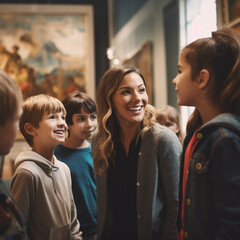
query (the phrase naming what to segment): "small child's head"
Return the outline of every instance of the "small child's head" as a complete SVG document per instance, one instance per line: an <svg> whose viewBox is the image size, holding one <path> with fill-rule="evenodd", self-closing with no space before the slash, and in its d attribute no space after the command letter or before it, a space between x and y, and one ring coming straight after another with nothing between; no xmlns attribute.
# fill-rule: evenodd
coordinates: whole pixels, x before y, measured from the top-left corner
<svg viewBox="0 0 240 240"><path fill-rule="evenodd" d="M181 143L183 142L183 138L184 138L181 128L180 124L180 120L178 111L173 107L168 105L168 106L163 107L155 109L156 118L157 122L165 126L174 132L178 137Z"/></svg>
<svg viewBox="0 0 240 240"><path fill-rule="evenodd" d="M177 111L174 107L170 106L164 106L166 107L158 108L156 110L156 118L157 120L160 124L165 126L172 130L173 132L177 134L179 132L180 128L180 126L179 115Z"/></svg>
<svg viewBox="0 0 240 240"><path fill-rule="evenodd" d="M14 80L6 73L0 70L0 136L1 134L0 141L0 155L4 155L9 153L11 147L12 147L15 140L18 129L18 124L22 111L22 95L20 90L18 86Z"/></svg>
<svg viewBox="0 0 240 240"><path fill-rule="evenodd" d="M29 134L29 130L30 131L28 127L29 125L36 129L38 129L40 125L39 125L43 118L46 114L51 114L62 113L63 115L65 127L67 127L65 121L66 111L62 103L57 98L47 95L43 94L39 94L39 95L32 96L26 99L23 105L23 112L22 116L20 120L20 130L22 134L30 146L33 146L34 138L33 134ZM51 119L55 116L50 116Z"/></svg>
<svg viewBox="0 0 240 240"><path fill-rule="evenodd" d="M214 32L213 32L211 37L196 40L185 47L180 54L180 60L183 59L191 68L191 75L192 81L200 81L207 79L204 86L207 91L205 95L214 102L218 104L223 112L230 112L240 114L240 106L239 108L240 97L240 36L230 28L224 28ZM188 100L179 105L194 105L193 101L188 99ZM173 81L177 89L176 79L174 79ZM192 90L188 88L188 94ZM182 74L180 68L178 73ZM192 97L194 97L194 93L192 92ZM186 100L186 94L184 92L185 98ZM181 94L179 90L179 95Z"/></svg>
<svg viewBox="0 0 240 240"><path fill-rule="evenodd" d="M96 105L93 99L92 99L85 93L77 91L75 91L70 94L66 96L62 103L63 103L64 106L67 112L66 119L66 123L68 124L68 128L69 136L74 133L75 134L80 134L82 139L90 139L93 135L94 134L96 129L97 129L97 124Z"/></svg>

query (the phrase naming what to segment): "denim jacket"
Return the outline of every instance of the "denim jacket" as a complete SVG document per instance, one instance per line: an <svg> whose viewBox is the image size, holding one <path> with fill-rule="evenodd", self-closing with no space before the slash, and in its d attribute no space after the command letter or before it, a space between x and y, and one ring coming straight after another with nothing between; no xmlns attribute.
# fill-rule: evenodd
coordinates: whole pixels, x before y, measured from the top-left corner
<svg viewBox="0 0 240 240"><path fill-rule="evenodd" d="M195 148L190 160L186 191L184 213L184 239L199 240L231 240L240 239L240 116L228 113L224 113L216 117L201 127L195 135L199 141ZM186 137L181 162L180 185L180 208L178 220L180 226L182 199L182 182L185 150L194 132L194 130Z"/></svg>

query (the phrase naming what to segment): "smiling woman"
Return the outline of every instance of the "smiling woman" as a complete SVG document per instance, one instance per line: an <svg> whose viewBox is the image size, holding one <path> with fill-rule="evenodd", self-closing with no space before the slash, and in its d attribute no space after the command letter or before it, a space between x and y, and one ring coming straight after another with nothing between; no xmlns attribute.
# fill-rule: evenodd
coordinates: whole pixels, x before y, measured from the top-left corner
<svg viewBox="0 0 240 240"><path fill-rule="evenodd" d="M157 124L152 106L148 104L148 96L146 90L146 83L143 76L139 70L135 68L127 66L118 66L107 71L102 78L98 86L97 93L98 125L99 129L98 134L94 137L92 145L95 170L97 175L98 233L97 232L98 239L105 240L113 239L117 240L124 239L138 240L155 239L176 239L177 235L176 224L176 220L178 209L178 177L179 163L178 159L181 151L181 146L177 137L173 132Z"/></svg>

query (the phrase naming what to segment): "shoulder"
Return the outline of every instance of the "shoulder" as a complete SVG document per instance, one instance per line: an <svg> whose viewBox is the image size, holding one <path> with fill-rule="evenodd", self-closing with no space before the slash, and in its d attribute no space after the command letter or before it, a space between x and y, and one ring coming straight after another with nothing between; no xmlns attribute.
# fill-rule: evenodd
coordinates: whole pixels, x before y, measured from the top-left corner
<svg viewBox="0 0 240 240"><path fill-rule="evenodd" d="M181 145L179 140L175 133L170 130L169 129L158 124L155 124L143 137L143 139L142 148L147 150L148 149L152 149L152 154L157 151L160 155L171 154L179 156L182 150L182 145Z"/></svg>
<svg viewBox="0 0 240 240"><path fill-rule="evenodd" d="M144 138L149 139L153 139L153 141L164 143L171 143L179 145L180 143L178 138L176 134L172 131L165 127L160 125L161 124L156 124L151 128L150 128L148 132L143 136L143 140Z"/></svg>
<svg viewBox="0 0 240 240"><path fill-rule="evenodd" d="M36 176L40 174L40 171L38 171L42 168L41 167L33 161L25 161L18 165L15 172L16 174L27 175L25 176L29 175L29 176L31 175Z"/></svg>
<svg viewBox="0 0 240 240"><path fill-rule="evenodd" d="M66 174L70 174L70 170L68 166L63 162L57 159L55 155L54 158L55 156L55 161L54 159L56 167L58 167L60 171L64 172Z"/></svg>

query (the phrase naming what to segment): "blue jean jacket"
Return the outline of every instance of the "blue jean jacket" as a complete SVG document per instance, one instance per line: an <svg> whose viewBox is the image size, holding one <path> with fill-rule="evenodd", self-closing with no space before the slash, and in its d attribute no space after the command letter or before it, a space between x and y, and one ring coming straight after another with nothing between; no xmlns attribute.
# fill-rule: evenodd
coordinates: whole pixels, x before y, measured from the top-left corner
<svg viewBox="0 0 240 240"><path fill-rule="evenodd" d="M229 114L225 113L218 116L200 128L196 135L199 141L195 148L189 164L189 169L186 190L184 214L184 239L199 240L231 240L240 239L240 117L233 114ZM186 137L181 162L180 185L180 204L178 222L179 229L181 224L182 188L182 181L185 149L193 134L194 130Z"/></svg>

